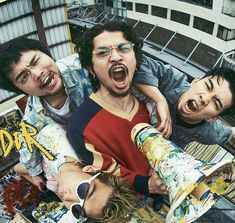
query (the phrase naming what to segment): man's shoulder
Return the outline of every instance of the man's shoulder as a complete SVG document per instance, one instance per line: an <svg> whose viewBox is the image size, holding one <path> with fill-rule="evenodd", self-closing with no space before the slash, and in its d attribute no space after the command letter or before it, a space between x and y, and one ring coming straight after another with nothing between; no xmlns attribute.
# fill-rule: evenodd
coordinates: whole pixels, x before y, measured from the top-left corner
<svg viewBox="0 0 235 223"><path fill-rule="evenodd" d="M26 105L25 111L25 115L26 115L30 112L31 113L33 111L37 112L42 110L44 108L42 102L41 104L41 100L40 97L33 95L29 95L28 98Z"/></svg>
<svg viewBox="0 0 235 223"><path fill-rule="evenodd" d="M82 120L83 119L89 118L94 115L97 111L101 109L101 107L90 98L87 98L75 111L73 114L71 119L75 118L76 119Z"/></svg>
<svg viewBox="0 0 235 223"><path fill-rule="evenodd" d="M30 124L35 124L36 120L38 120L40 116L40 119L43 119L45 115L45 109L42 103L41 102L40 97L32 95L31 94L28 98L27 104L26 105L25 112L23 116L23 121L24 121Z"/></svg>
<svg viewBox="0 0 235 223"><path fill-rule="evenodd" d="M227 142L228 140L231 136L231 127L225 125L222 121L218 120L217 121L211 122L204 121L201 124L194 127L188 128L184 126L178 125L174 125L174 137L179 139L182 140L187 137L187 143L191 142L192 141L197 141L204 144L220 144Z"/></svg>
<svg viewBox="0 0 235 223"><path fill-rule="evenodd" d="M70 133L75 131L80 133L84 131L84 130L95 116L96 116L97 112L102 108L94 102L94 101L89 98L88 98L74 111L69 121L68 127L68 131L69 135Z"/></svg>

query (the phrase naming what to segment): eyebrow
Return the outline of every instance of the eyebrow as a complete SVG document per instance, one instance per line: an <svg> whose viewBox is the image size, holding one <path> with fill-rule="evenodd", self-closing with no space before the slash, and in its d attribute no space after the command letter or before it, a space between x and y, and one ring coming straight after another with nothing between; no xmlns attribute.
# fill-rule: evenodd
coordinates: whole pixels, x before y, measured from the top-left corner
<svg viewBox="0 0 235 223"><path fill-rule="evenodd" d="M90 193L88 194L87 199L88 199L93 196L93 195L97 189L96 185L94 184L92 185L94 185Z"/></svg>
<svg viewBox="0 0 235 223"><path fill-rule="evenodd" d="M29 63L29 66L33 65L35 61L36 56L37 57L36 53L32 58Z"/></svg>
<svg viewBox="0 0 235 223"><path fill-rule="evenodd" d="M212 91L214 87L213 81L210 79L208 79L208 80L210 84L210 91Z"/></svg>

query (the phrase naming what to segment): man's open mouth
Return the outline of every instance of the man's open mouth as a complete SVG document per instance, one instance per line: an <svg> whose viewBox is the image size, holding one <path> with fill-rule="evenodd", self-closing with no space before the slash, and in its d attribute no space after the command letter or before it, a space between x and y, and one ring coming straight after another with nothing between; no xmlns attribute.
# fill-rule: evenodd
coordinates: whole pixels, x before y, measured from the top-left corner
<svg viewBox="0 0 235 223"><path fill-rule="evenodd" d="M111 78L114 78L112 79L116 82L121 82L125 81L126 77L128 73L128 68L124 65L114 65L116 66L112 66L110 69L109 73Z"/></svg>
<svg viewBox="0 0 235 223"><path fill-rule="evenodd" d="M47 75L42 79L41 83L40 88L44 88L50 85L54 78L54 74L53 76L51 72L49 72L48 75Z"/></svg>
<svg viewBox="0 0 235 223"><path fill-rule="evenodd" d="M195 111L197 110L197 104L195 100L189 99L191 100L188 100L186 104L187 104L188 109L194 112Z"/></svg>

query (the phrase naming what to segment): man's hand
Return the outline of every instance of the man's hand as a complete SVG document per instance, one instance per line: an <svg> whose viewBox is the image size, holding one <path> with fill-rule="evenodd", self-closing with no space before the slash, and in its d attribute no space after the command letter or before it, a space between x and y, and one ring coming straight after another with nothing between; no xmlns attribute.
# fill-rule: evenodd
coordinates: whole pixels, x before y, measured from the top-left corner
<svg viewBox="0 0 235 223"><path fill-rule="evenodd" d="M42 176L32 176L32 180L34 185L38 187L40 191L44 191L44 189L43 189L45 186L45 181Z"/></svg>
<svg viewBox="0 0 235 223"><path fill-rule="evenodd" d="M229 144L235 149L235 138L233 137Z"/></svg>
<svg viewBox="0 0 235 223"><path fill-rule="evenodd" d="M150 178L149 177L148 185L149 193L153 194L157 193L155 194L163 194L167 195L168 194L166 186L165 186L160 178L155 171L153 171Z"/></svg>
<svg viewBox="0 0 235 223"><path fill-rule="evenodd" d="M157 130L160 131L165 138L169 138L172 132L172 124L171 115L169 109L168 104L165 98L157 87L148 85L140 84L135 83L135 86L143 93L149 98L153 100L156 105L157 118L159 125L157 126Z"/></svg>
<svg viewBox="0 0 235 223"><path fill-rule="evenodd" d="M235 148L235 127L232 127L233 136L229 144L233 147Z"/></svg>
<svg viewBox="0 0 235 223"><path fill-rule="evenodd" d="M165 98L161 99L156 102L157 116L158 123L157 130L160 131L165 138L169 138L172 133L172 122L171 115L169 109L168 104Z"/></svg>

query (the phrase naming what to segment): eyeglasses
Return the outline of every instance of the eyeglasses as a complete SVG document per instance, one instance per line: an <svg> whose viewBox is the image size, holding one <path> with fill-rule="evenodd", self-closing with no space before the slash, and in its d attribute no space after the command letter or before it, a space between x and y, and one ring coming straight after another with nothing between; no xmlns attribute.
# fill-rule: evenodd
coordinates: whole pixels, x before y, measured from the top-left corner
<svg viewBox="0 0 235 223"><path fill-rule="evenodd" d="M93 180L101 174L102 173L97 173L88 180L85 180L79 183L76 188L76 192L75 190L77 196L80 201L79 203L75 203L71 205L70 210L72 214L75 219L79 219L81 216L84 217L85 217L85 212L83 208L85 201L85 199L89 190L90 185ZM85 222L87 222L88 219L84 221Z"/></svg>
<svg viewBox="0 0 235 223"><path fill-rule="evenodd" d="M134 43L133 45L132 43L128 41L128 42L121 43L115 46L101 46L96 48L92 53L97 55L97 57L102 58L107 56L111 54L112 49L116 49L119 53L124 53L122 54L130 52L133 48L134 47Z"/></svg>

